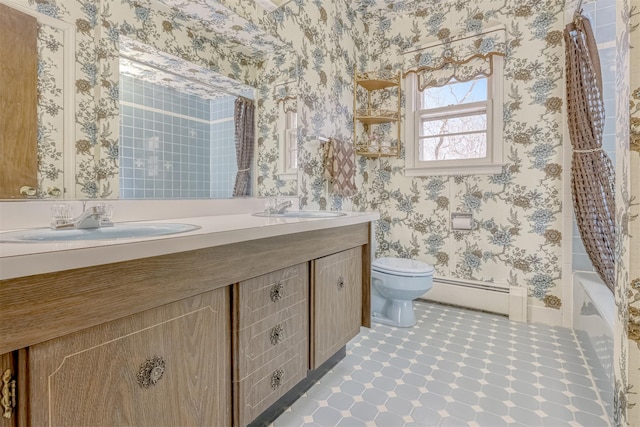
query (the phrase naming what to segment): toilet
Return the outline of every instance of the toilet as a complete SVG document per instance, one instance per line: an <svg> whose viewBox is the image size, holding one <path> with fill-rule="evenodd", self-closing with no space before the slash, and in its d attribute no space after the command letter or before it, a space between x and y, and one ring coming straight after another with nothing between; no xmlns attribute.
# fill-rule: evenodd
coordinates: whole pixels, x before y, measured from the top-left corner
<svg viewBox="0 0 640 427"><path fill-rule="evenodd" d="M398 327L413 327L416 323L413 306L413 300L421 296L432 288L434 267L428 264L415 260L399 258L381 257L372 262L371 299L371 319L375 322Z"/></svg>

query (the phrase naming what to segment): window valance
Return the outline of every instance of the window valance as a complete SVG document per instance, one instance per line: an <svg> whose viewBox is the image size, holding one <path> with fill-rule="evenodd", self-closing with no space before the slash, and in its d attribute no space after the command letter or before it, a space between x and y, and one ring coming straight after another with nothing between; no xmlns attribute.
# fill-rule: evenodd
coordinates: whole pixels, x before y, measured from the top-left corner
<svg viewBox="0 0 640 427"><path fill-rule="evenodd" d="M506 32L503 26L488 29L481 33L463 34L434 42L417 48L405 53L404 64L404 76L414 72L418 77L418 89L421 91L428 87L442 86L454 79L461 81L468 81L480 75L489 76L493 73L491 57L495 55L505 56L506 52Z"/></svg>

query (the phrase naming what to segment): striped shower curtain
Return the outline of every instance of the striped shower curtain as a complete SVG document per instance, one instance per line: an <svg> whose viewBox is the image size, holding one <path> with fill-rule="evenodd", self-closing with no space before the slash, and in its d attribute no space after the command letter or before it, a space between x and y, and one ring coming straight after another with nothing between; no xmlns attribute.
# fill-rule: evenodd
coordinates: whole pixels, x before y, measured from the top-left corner
<svg viewBox="0 0 640 427"><path fill-rule="evenodd" d="M614 189L615 177L612 162L602 147L602 139L605 116L602 94L602 79L598 52L589 20L580 14L576 14L574 21L565 27L567 110L569 132L573 149L572 160L572 191L576 221L583 243L595 270L610 290L614 293L615 279L615 206Z"/></svg>

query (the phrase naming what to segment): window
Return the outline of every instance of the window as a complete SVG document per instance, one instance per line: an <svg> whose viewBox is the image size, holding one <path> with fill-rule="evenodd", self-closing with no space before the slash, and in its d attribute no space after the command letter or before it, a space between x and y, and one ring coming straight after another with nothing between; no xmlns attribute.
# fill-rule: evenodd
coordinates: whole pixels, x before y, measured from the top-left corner
<svg viewBox="0 0 640 427"><path fill-rule="evenodd" d="M293 111L289 111L286 113L285 138L285 148L286 152L285 165L285 172L295 172L297 169L297 155L298 151L297 146L297 112Z"/></svg>
<svg viewBox="0 0 640 427"><path fill-rule="evenodd" d="M500 173L503 162L502 144L502 57L496 55L490 59L493 63L493 73L488 77L481 75L468 81L459 81L454 78L444 85L427 87L422 91L418 91L417 73L410 73L406 79L406 117L405 130L406 152L406 165L405 174L409 176Z"/></svg>
<svg viewBox="0 0 640 427"><path fill-rule="evenodd" d="M281 111L280 114L281 144L281 148L280 155L281 159L280 164L281 173L279 174L281 179L295 179L297 176L297 159L298 155L297 142L297 112L294 110L290 110L285 112Z"/></svg>

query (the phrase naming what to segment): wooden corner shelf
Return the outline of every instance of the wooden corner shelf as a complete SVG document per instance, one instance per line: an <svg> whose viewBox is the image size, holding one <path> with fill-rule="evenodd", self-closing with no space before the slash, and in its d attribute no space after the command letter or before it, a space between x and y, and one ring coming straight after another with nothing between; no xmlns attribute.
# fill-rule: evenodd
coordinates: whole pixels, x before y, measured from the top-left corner
<svg viewBox="0 0 640 427"><path fill-rule="evenodd" d="M397 82L389 80L361 80L357 82L359 85L369 91L379 90L397 86Z"/></svg>
<svg viewBox="0 0 640 427"><path fill-rule="evenodd" d="M395 74L384 70L380 71L358 72L354 70L354 142L356 154L371 158L386 156L391 157L399 157L400 153L401 81L401 72ZM371 93L375 91L392 89L396 87L397 101L397 110L372 108L371 101ZM397 145L386 145L382 142L375 141L371 138L372 126L390 122L397 128ZM366 108L358 108L357 86L364 88L367 92L367 103ZM358 121L364 126L366 137L366 143L358 142Z"/></svg>

